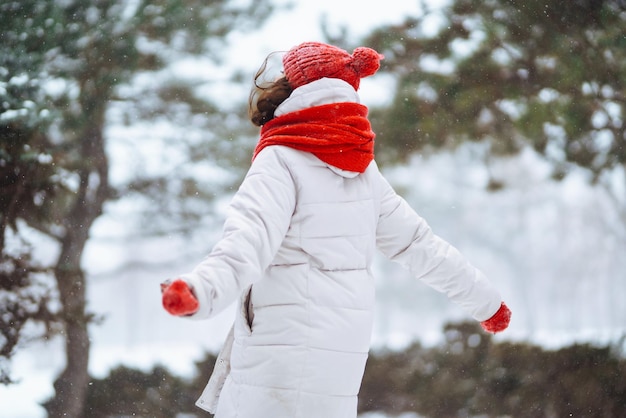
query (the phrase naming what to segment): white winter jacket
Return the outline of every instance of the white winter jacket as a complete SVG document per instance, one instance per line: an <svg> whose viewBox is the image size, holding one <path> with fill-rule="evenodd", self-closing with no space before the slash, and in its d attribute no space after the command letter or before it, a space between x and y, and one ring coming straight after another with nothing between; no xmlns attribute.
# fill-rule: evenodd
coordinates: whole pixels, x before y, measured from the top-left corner
<svg viewBox="0 0 626 418"><path fill-rule="evenodd" d="M355 418L357 409L357 398L369 349L375 298L371 267L376 250L405 266L412 274L459 304L479 322L489 318L500 308L501 296L478 270L468 263L456 249L433 234L425 221L395 192L372 162L364 173L347 172L328 165L311 154L282 146L269 146L259 153L230 205L222 237L207 258L189 274L182 276L190 285L200 302L200 308L193 318L210 318L238 299L239 307L234 327L234 336L221 355L215 370L228 372L225 383L211 383L208 391L221 389L215 418ZM313 105L344 101L359 101L355 91L342 80L323 79L295 90L278 110L285 113ZM205 393L197 405L211 411L210 394Z"/></svg>

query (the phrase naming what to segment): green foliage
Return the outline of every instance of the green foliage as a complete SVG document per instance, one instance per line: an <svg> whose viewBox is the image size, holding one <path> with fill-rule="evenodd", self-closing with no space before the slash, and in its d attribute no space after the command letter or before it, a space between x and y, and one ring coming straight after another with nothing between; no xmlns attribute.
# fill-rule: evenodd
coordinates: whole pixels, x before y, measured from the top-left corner
<svg viewBox="0 0 626 418"><path fill-rule="evenodd" d="M34 320L44 323L47 331L53 330L57 311L49 301L54 298L53 286L48 278L50 269L31 257L31 245L16 234L19 219L36 226L55 217L52 204L65 190L51 152L52 146L45 133L54 115L54 110L50 109L47 95L42 87L44 71L45 54L41 46L47 44L54 45L59 34L57 17L50 2L22 1L0 3L0 36L2 40L0 44L0 310L0 383L11 383L9 361L15 351L24 340L22 332L28 322ZM15 19L17 13L23 13L24 19Z"/></svg>
<svg viewBox="0 0 626 418"><path fill-rule="evenodd" d="M618 343L614 346L595 346L588 344L576 344L556 350L548 350L530 344L508 342L494 343L491 336L483 332L475 322L449 323L444 328L444 342L438 346L428 348L416 343L401 351L382 350L370 353L359 397L359 413L377 411L392 415L412 412L425 417L443 417L466 416L496 417L509 416L524 418L563 416L619 416L626 408L626 383L623 378L626 368L623 347ZM194 404L207 382L217 357L208 352L204 359L197 363L198 374L191 380L180 379L158 366L148 373L122 367L113 370L107 378L91 380L85 416L95 417L128 416L151 417L172 417L183 413L187 416L206 416Z"/></svg>
<svg viewBox="0 0 626 418"><path fill-rule="evenodd" d="M157 366L148 372L141 371L121 366L111 371L108 376L102 379L92 379L89 385L85 407L82 415L97 418L105 418L115 416L128 416L158 418L171 418L183 413L187 416L200 416L200 410L194 405L209 378L216 360L214 355L207 353L204 359L197 363L198 376L191 380L186 380L173 375L162 367ZM209 415L202 412L202 416Z"/></svg>
<svg viewBox="0 0 626 418"><path fill-rule="evenodd" d="M160 367L156 367L148 373L123 367L119 367L110 372L109 376L104 379L94 379L90 383L83 416L87 416L95 418L105 418L113 416L130 416L160 418L167 418L174 417L180 412L189 412L194 410L194 404L195 400L183 380L172 375L166 370Z"/></svg>
<svg viewBox="0 0 626 418"><path fill-rule="evenodd" d="M36 321L44 325L43 335L51 335L56 329L56 310L50 302L53 297L53 287L49 281L45 279L47 270L31 259L30 248L21 242L19 246L15 245L12 251L2 253L0 261L0 304L2 308L2 315L0 315L0 384L7 384L14 383L11 377L9 361L21 343L24 343L23 331L29 322ZM31 338L43 336L33 334L31 330Z"/></svg>
<svg viewBox="0 0 626 418"><path fill-rule="evenodd" d="M597 1L581 0L566 9L559 0L538 2L499 0L457 0L441 11L432 11L420 18L407 18L403 24L379 28L365 42L385 54L382 70L398 75L398 82L393 101L389 109L378 109L372 112L380 147L377 153L384 160L401 158L426 147L452 147L462 141L488 141L494 154L514 153L528 144L554 162L557 171L574 164L588 169L596 176L626 162L626 128L622 122L626 109L626 51L625 47L626 13L622 3L612 0ZM442 21L436 34L425 33L425 24L436 15Z"/></svg>
<svg viewBox="0 0 626 418"><path fill-rule="evenodd" d="M623 376L626 371L626 362L622 352L612 347L597 347L587 344L577 344L554 351L522 343L506 342L495 344L490 336L481 331L479 325L472 323L446 324L444 331L445 341L441 346L430 348L414 345L401 352L371 353L360 394L360 411L382 411L390 413L414 412L427 417L456 416L475 416L494 417L503 416L526 417L574 416L619 416L626 406L626 385Z"/></svg>

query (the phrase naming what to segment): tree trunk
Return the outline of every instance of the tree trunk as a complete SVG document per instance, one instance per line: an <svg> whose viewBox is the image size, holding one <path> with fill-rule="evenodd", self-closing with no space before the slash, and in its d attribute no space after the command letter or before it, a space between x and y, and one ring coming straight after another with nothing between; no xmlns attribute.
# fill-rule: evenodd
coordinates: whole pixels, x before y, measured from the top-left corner
<svg viewBox="0 0 626 418"><path fill-rule="evenodd" d="M89 377L88 370L90 344L88 332L89 315L86 311L86 281L85 274L81 267L81 260L84 248L89 237L89 228L102 212L103 206L108 197L108 163L104 149L101 123L95 123L88 128L81 144L82 167L79 171L80 183L74 203L64 223L65 232L61 244L61 252L55 269L55 273L62 307L62 318L66 343L66 367L54 383L55 397L45 404L49 418L65 417L74 418L82 417ZM102 118L94 118L96 122Z"/></svg>
<svg viewBox="0 0 626 418"><path fill-rule="evenodd" d="M54 398L45 405L49 418L64 417L81 417L89 379L88 368L90 344L88 333L88 320L85 310L86 303L85 280L84 272L70 264L60 263L56 270L56 275L61 301L63 305L62 319L64 324L64 330L66 357L66 368L57 379L54 384L56 394ZM68 247L72 247L71 242Z"/></svg>

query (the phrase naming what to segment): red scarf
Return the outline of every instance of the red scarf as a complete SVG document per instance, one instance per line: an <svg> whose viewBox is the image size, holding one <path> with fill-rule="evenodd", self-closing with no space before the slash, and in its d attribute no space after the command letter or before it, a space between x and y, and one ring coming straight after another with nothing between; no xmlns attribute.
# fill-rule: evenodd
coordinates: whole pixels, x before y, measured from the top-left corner
<svg viewBox="0 0 626 418"><path fill-rule="evenodd" d="M267 146L276 145L283 145L299 150L312 153L321 160L333 166L349 171L364 172L374 157L374 139L375 135L367 118L368 109L363 105L351 102L343 102L312 107L288 113L270 120L261 128L261 136L254 152L253 160L260 151Z"/></svg>

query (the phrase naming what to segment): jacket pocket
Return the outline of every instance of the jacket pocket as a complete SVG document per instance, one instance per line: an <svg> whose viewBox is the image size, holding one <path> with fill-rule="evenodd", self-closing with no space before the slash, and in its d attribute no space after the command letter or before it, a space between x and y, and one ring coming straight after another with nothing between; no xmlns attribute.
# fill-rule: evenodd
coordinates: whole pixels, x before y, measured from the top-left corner
<svg viewBox="0 0 626 418"><path fill-rule="evenodd" d="M242 294L240 306L240 313L242 317L244 325L247 331L251 334L253 330L253 324L254 316L253 305L251 300L252 286L249 286Z"/></svg>

